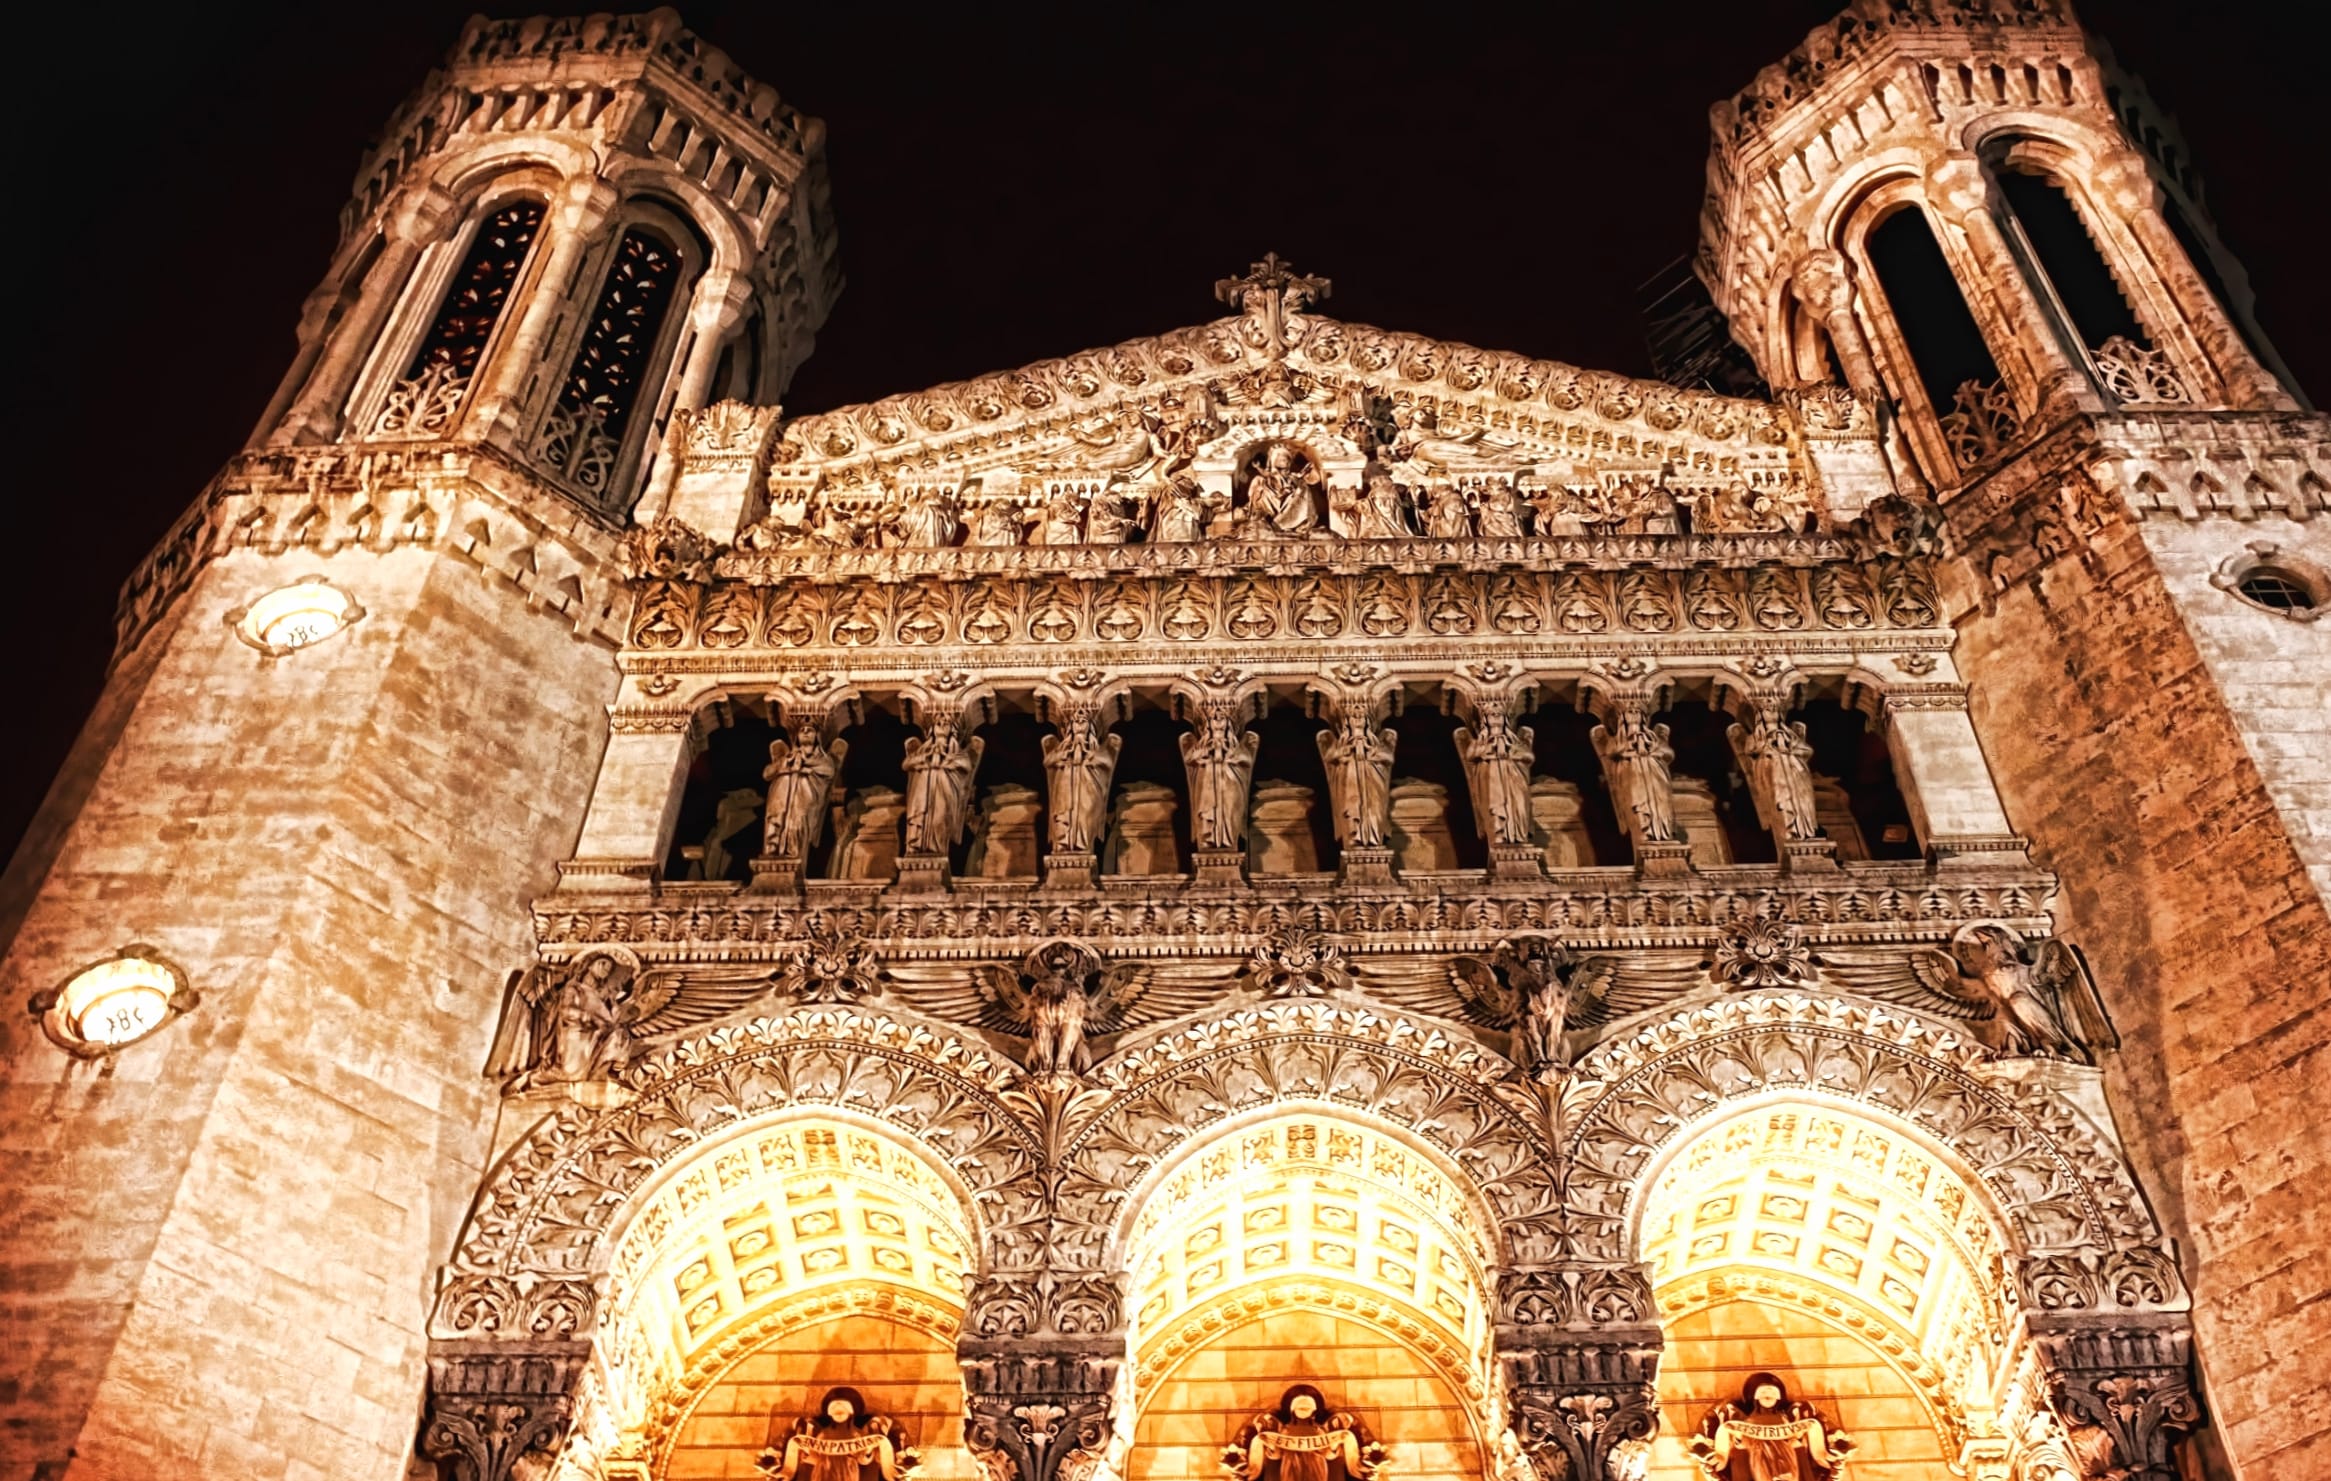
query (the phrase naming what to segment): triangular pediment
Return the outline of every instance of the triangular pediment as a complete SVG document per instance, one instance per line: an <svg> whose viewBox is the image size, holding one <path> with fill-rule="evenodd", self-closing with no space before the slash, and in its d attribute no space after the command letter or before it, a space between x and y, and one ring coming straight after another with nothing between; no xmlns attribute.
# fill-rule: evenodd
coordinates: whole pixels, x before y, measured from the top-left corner
<svg viewBox="0 0 2331 1481"><path fill-rule="evenodd" d="M844 495L926 480L947 481L1048 470L1109 472L1144 417L1170 423L1203 403L1216 423L1331 429L1372 452L1395 435L1395 415L1423 410L1450 443L1472 442L1477 458L1584 480L1609 467L1693 484L1764 482L1804 471L1793 416L1782 407L1312 315L1289 316L1277 354L1268 331L1250 315L1232 317L962 381L794 419L781 430L774 481Z"/></svg>

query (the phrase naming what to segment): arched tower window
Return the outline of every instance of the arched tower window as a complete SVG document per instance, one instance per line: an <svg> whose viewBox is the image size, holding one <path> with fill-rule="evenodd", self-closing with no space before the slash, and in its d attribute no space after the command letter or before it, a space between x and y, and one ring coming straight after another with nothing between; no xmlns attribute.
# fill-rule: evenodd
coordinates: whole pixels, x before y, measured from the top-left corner
<svg viewBox="0 0 2331 1481"><path fill-rule="evenodd" d="M653 373L668 356L667 335L686 266L682 249L665 230L639 223L625 230L615 247L597 299L582 329L570 367L545 425L541 446L554 471L582 492L610 502L641 410L639 403Z"/></svg>
<svg viewBox="0 0 2331 1481"><path fill-rule="evenodd" d="M480 222L432 321L395 385L384 399L373 430L382 435L436 435L449 428L520 277L544 218L546 208L540 200L520 200L501 206Z"/></svg>
<svg viewBox="0 0 2331 1481"><path fill-rule="evenodd" d="M2011 163L1997 174L2001 194L2013 217L2040 283L2034 285L2041 300L2052 301L2059 317L2079 343L2105 390L2123 404L2186 403L2192 399L2168 357L2156 346L2062 184L2028 167Z"/></svg>
<svg viewBox="0 0 2331 1481"><path fill-rule="evenodd" d="M1864 248L1925 397L1938 416L1956 465L1968 468L2005 447L2018 421L1996 362L1923 212L1912 205L1894 211L1867 233Z"/></svg>

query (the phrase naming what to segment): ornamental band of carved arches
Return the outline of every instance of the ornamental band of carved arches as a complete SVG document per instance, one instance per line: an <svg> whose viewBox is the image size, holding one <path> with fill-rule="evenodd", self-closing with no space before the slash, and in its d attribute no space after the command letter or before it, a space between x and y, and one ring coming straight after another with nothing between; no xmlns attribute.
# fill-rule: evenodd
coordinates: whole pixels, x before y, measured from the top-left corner
<svg viewBox="0 0 2331 1481"><path fill-rule="evenodd" d="M1640 1192L1663 1147L1777 1089L1804 1106L1836 1101L1917 1139L1981 1187L2035 1335L2048 1317L2105 1314L2143 1327L2176 1320L2185 1296L2119 1159L2066 1100L1945 1027L1890 1006L1760 990L1653 1021L1592 1051L1553 1089L1536 1087L1494 1052L1346 996L1282 1001L1164 1026L1101 1061L1081 1086L1046 1085L951 1027L869 1002L745 1019L675 1044L624 1073L625 1102L600 1111L568 1104L529 1132L492 1170L448 1268L431 1327L450 1362L503 1349L574 1357L600 1329L613 1234L647 1187L705 1150L808 1111L837 1114L901 1140L955 1185L974 1250L963 1351L1079 1352L1113 1364L1126 1350L1121 1251L1164 1170L1261 1112L1310 1110L1351 1124L1380 1126L1439 1168L1478 1206L1499 1280L1493 1324L1513 1423L1566 1401L1527 1374L1568 1372L1561 1354L1649 1328L1658 1319L1634 1262ZM1572 1375L1545 1380L1585 1396L1608 1389ZM2051 1362L2044 1344L2014 1361Z"/></svg>

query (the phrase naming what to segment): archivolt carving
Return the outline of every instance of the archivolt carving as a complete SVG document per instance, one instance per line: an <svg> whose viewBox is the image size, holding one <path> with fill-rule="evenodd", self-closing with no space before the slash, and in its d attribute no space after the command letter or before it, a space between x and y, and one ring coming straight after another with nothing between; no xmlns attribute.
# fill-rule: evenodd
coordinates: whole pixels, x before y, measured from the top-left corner
<svg viewBox="0 0 2331 1481"><path fill-rule="evenodd" d="M970 1189L980 1225L1025 1223L1013 1210L1033 1196L1030 1177L1041 1159L1036 1143L997 1095L1014 1071L966 1042L925 1025L867 1012L827 1008L756 1020L689 1040L630 1068L622 1083L636 1098L607 1111L571 1106L544 1120L490 1172L455 1255L431 1325L440 1336L571 1336L588 1333L596 1321L594 1283L608 1267L610 1226L640 1188L708 1138L780 1109L812 1105L841 1107L896 1129L954 1168Z"/></svg>
<svg viewBox="0 0 2331 1481"><path fill-rule="evenodd" d="M1358 1111L1410 1132L1460 1170L1502 1222L1544 1215L1556 1205L1547 1146L1496 1081L1511 1070L1502 1059L1433 1030L1366 1010L1307 999L1233 1012L1214 1022L1198 1024L1097 1067L1095 1076L1109 1093L1062 1149L1059 1214L1094 1231L1095 1245L1083 1255L1098 1262L1100 1233L1117 1225L1111 1244L1121 1243L1127 1217L1148 1193L1154 1173L1188 1140L1243 1113L1268 1106L1309 1104Z"/></svg>
<svg viewBox="0 0 2331 1481"><path fill-rule="evenodd" d="M809 1293L775 1305L749 1322L739 1324L693 1362L675 1381L659 1392L645 1430L645 1440L660 1464L668 1447L708 1392L739 1362L780 1339L821 1323L859 1315L882 1317L925 1332L952 1346L961 1329L961 1311L914 1290L890 1284L855 1283Z"/></svg>
<svg viewBox="0 0 2331 1481"><path fill-rule="evenodd" d="M1345 1317L1388 1335L1428 1359L1459 1393L1478 1402L1487 1395L1486 1376L1473 1357L1450 1334L1389 1298L1359 1285L1323 1279L1280 1280L1241 1287L1187 1312L1143 1345L1136 1376L1137 1389L1148 1392L1186 1357L1221 1334L1283 1310L1307 1310Z"/></svg>
<svg viewBox="0 0 2331 1481"><path fill-rule="evenodd" d="M1564 1093L1569 1198L1582 1257L1626 1259L1650 1162L1689 1127L1732 1103L1771 1091L1854 1102L1947 1147L1990 1194L2004 1225L2002 1236L2018 1256L2074 1250L2120 1251L2157 1245L2159 1234L2118 1154L2094 1138L2071 1106L2047 1089L1985 1072L1992 1055L1954 1033L1902 1013L1787 993L1752 993L1674 1016L1624 1040L1606 1043L1580 1062ZM2141 1298L2151 1293L2142 1281L2127 1277L2121 1283ZM2171 1274L2159 1304L2180 1296Z"/></svg>

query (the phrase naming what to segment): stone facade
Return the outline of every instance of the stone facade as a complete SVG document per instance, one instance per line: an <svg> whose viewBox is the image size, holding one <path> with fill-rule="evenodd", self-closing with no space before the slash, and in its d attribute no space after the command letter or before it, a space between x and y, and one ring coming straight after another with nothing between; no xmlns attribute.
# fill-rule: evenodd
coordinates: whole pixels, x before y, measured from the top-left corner
<svg viewBox="0 0 2331 1481"><path fill-rule="evenodd" d="M837 289L821 134L670 15L475 23L368 160L294 367L260 431L129 585L113 684L5 883L10 977L35 1003L8 1028L7 1463L31 1475L711 1477L802 1470L1043 1481L1300 1470L1311 1383L1345 1472L1551 1481L1707 1474L1744 1378L1779 1371L1855 1474L2032 1480L2300 1475L2323 1454L2317 1181L2331 1147L2307 1096L2314 993L2330 957L2322 512L2331 432L2286 386L2156 120L2061 8L1862 4L1718 110L1699 275L1772 395L1731 397L1336 321L1327 282L1270 257L1214 286L1224 317L1150 338L809 417L775 404ZM117 1041L77 1018L78 971L121 951L168 960L193 990Z"/></svg>

